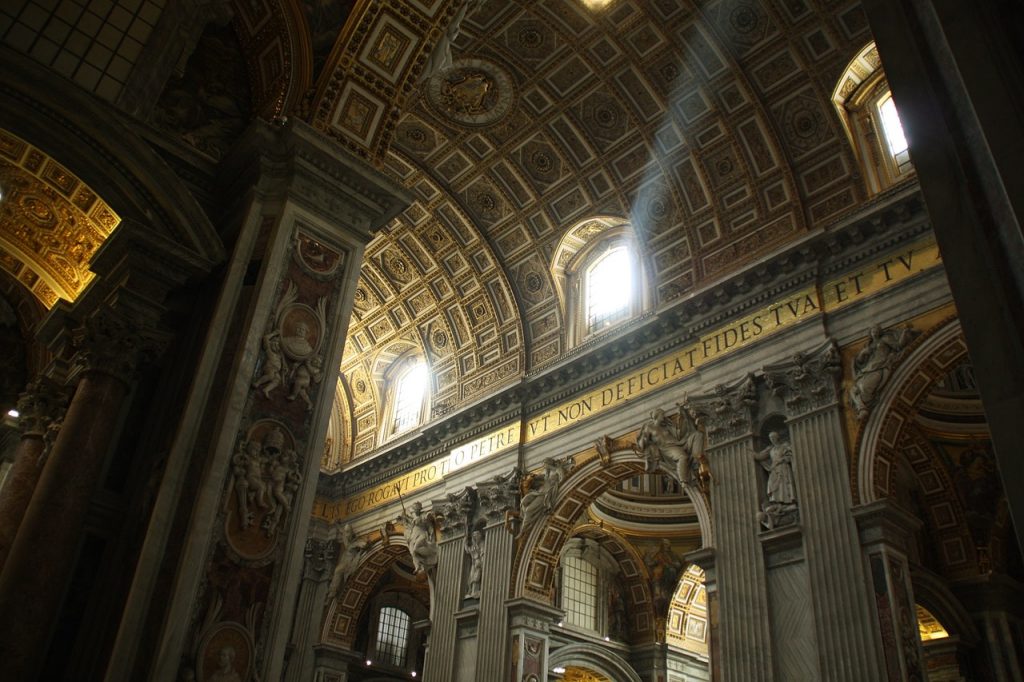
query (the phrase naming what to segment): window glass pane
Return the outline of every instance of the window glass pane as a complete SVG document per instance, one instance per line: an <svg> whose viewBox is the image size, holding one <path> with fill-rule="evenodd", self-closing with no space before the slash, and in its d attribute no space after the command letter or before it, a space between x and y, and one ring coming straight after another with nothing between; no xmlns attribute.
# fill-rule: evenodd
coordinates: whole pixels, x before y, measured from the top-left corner
<svg viewBox="0 0 1024 682"><path fill-rule="evenodd" d="M402 375L398 381L396 391L392 432L397 433L405 430L419 423L424 394L426 390L428 377L426 365L421 363Z"/></svg>
<svg viewBox="0 0 1024 682"><path fill-rule="evenodd" d="M597 610L598 572L597 567L578 557L567 556L563 559L562 570L562 608L566 613L566 622L581 628L593 631L597 631Z"/></svg>
<svg viewBox="0 0 1024 682"><path fill-rule="evenodd" d="M401 668L405 668L409 627L409 616L402 610L391 607L385 607L380 610L376 643L376 660L381 663Z"/></svg>
<svg viewBox="0 0 1024 682"><path fill-rule="evenodd" d="M908 147L896 107L891 95L887 95L879 105L879 110L882 122L884 133L891 153L894 157L906 151Z"/></svg>
<svg viewBox="0 0 1024 682"><path fill-rule="evenodd" d="M629 255L625 248L617 248L608 252L595 261L587 271L586 280L586 325L588 332L600 329L628 316L632 294L632 285L633 277Z"/></svg>

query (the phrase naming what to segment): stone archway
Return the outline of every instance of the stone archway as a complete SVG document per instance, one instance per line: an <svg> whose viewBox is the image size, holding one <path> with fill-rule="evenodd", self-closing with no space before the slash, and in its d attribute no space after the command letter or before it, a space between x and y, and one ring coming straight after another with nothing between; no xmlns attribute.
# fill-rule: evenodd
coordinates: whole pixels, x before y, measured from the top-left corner
<svg viewBox="0 0 1024 682"><path fill-rule="evenodd" d="M958 319L954 319L939 325L916 341L885 386L859 434L856 458L851 467L851 475L855 498L862 505L891 495L893 491L893 476L905 427L912 419L917 407L937 381L968 356Z"/></svg>
<svg viewBox="0 0 1024 682"><path fill-rule="evenodd" d="M641 678L629 663L613 652L594 644L582 643L563 646L552 653L549 662L550 668L563 667L561 668L578 667L586 669L618 682L641 682Z"/></svg>
<svg viewBox="0 0 1024 682"><path fill-rule="evenodd" d="M335 600L328 604L321 636L321 642L341 645L347 648L353 648L359 633L358 625L375 587L396 562L404 555L408 555L408 546L400 536L388 536L385 541L372 548L353 573Z"/></svg>
<svg viewBox="0 0 1024 682"><path fill-rule="evenodd" d="M544 603L551 603L555 576L560 553L581 513L610 487L625 479L645 473L645 463L641 456L629 448L623 448L622 443L631 440L628 436L618 441L619 449L609 451L608 456L600 457L593 449L578 456L580 462L563 482L552 512L542 523L538 523L523 539L517 550L513 564L511 591L513 597L525 597ZM685 486L686 491L695 508L701 532L703 547L713 544L710 510L706 498L695 486Z"/></svg>

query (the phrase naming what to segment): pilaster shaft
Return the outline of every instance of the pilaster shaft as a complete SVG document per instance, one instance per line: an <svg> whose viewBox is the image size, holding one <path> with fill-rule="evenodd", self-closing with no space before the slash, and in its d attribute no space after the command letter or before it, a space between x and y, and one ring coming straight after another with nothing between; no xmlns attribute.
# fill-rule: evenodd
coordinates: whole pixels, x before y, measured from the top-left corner
<svg viewBox="0 0 1024 682"><path fill-rule="evenodd" d="M432 581L430 647L425 661L423 678L425 682L444 682L453 678L453 667L457 634L455 614L458 610L462 595L463 539L460 535L440 541L438 545L438 562L435 575Z"/></svg>

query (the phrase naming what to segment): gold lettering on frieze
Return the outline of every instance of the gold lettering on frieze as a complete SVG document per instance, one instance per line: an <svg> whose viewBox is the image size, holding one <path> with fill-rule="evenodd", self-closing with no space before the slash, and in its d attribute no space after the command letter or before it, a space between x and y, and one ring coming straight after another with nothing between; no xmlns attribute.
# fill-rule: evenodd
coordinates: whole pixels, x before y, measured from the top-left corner
<svg viewBox="0 0 1024 682"><path fill-rule="evenodd" d="M938 247L930 236L873 261L861 268L825 282L820 288L813 286L790 295L738 320L710 331L685 348L528 419L524 425L515 420L450 451L449 456L336 504L325 504L313 513L329 519L361 513L397 499L399 489L405 494L439 482L447 475L473 463L545 437L690 376L698 368L815 316L840 309L941 264Z"/></svg>
<svg viewBox="0 0 1024 682"><path fill-rule="evenodd" d="M549 435L589 417L619 406L684 378L706 363L733 352L821 312L821 302L816 288L810 287L743 318L703 335L693 344L667 357L651 363L529 420L526 424L524 441L528 443Z"/></svg>
<svg viewBox="0 0 1024 682"><path fill-rule="evenodd" d="M822 287L822 299L826 313L837 310L898 283L912 276L941 264L941 255L933 238L927 237L909 245L894 254L889 254L868 264L857 271L849 273L825 283Z"/></svg>

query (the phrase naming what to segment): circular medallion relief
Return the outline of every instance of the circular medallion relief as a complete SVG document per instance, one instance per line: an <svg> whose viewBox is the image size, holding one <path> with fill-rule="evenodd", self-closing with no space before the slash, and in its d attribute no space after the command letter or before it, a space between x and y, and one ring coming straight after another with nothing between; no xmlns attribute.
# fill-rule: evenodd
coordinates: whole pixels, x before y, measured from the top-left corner
<svg viewBox="0 0 1024 682"><path fill-rule="evenodd" d="M476 59L461 59L455 61L451 67L430 78L426 88L427 100L435 111L454 122L469 126L486 126L498 121L510 111L515 98L513 82L508 73L494 64Z"/></svg>

